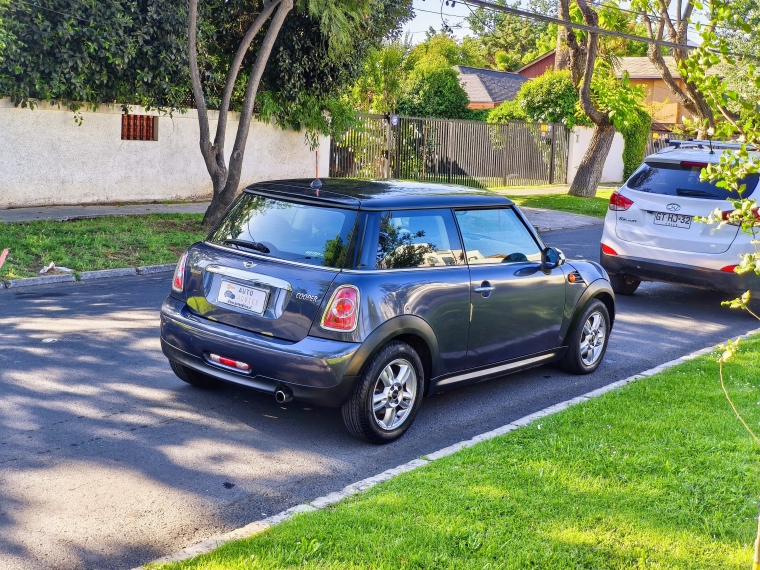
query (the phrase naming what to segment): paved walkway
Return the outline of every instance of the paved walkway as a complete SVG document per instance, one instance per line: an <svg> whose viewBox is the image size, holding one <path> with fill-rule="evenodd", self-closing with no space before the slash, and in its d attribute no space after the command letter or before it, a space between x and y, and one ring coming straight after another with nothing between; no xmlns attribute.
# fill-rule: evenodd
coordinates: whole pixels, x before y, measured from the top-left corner
<svg viewBox="0 0 760 570"><path fill-rule="evenodd" d="M59 221L115 215L136 215L158 213L204 213L208 206L209 202L198 202L196 203L161 204L145 204L118 206L60 206L8 209L0 211L0 223L25 222L41 220ZM563 229L572 229L603 224L602 220L593 217L543 209L525 207L521 209L536 228L541 232Z"/></svg>
<svg viewBox="0 0 760 570"><path fill-rule="evenodd" d="M83 218L92 218L113 215L134 215L164 213L204 213L208 206L209 202L199 202L195 203L157 204L138 204L119 206L98 205L84 206L56 206L4 209L0 210L0 223L19 222L27 222L41 220L60 221Z"/></svg>

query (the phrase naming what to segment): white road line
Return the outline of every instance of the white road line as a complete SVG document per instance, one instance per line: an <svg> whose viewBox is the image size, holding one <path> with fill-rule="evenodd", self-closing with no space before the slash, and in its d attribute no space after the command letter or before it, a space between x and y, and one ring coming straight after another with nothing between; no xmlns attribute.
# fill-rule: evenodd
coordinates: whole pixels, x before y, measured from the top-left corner
<svg viewBox="0 0 760 570"><path fill-rule="evenodd" d="M506 425L454 444L369 478L350 484L343 489L315 499L308 503L301 504L271 516L209 539L153 561L154 564L182 561L211 551L228 542L250 537L263 532L291 518L296 514L319 510L395 477L403 473L417 469L434 461L453 454L461 450L500 436L527 425L537 420L606 393L620 388L636 380L646 378L683 363L715 351L718 345L714 345L688 354L637 374L574 398L548 407L518 419ZM760 328L754 329L739 337L745 339L760 332ZM143 567L133 569L138 570Z"/></svg>

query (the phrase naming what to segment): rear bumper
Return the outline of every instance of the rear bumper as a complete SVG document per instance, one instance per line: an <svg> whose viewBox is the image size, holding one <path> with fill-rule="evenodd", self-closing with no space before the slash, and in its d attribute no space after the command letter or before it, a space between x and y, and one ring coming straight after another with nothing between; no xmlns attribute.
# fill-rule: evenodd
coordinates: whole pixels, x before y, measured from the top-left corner
<svg viewBox="0 0 760 570"><path fill-rule="evenodd" d="M602 267L610 274L632 275L646 281L655 281L686 285L706 289L724 292L741 293L750 290L754 293L760 292L760 278L753 273L741 275L710 269L706 269L687 265L616 255L610 255L600 252L600 259Z"/></svg>
<svg viewBox="0 0 760 570"><path fill-rule="evenodd" d="M171 360L218 379L245 386L273 395L279 386L288 386L297 400L312 404L332 407L341 405L348 397L357 377L344 375L349 363L361 345L311 337L307 337L298 342L289 342L271 338L204 319L192 314L183 302L170 297L164 301L161 310L161 344L164 354ZM250 364L251 372L238 371L211 362L207 357L212 352Z"/></svg>

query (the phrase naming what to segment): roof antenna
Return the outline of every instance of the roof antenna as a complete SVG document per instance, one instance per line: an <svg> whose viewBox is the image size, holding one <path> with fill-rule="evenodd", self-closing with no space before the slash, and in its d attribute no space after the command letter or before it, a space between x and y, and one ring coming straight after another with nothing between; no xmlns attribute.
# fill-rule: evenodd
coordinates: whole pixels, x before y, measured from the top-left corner
<svg viewBox="0 0 760 570"><path fill-rule="evenodd" d="M714 152L712 144L712 138L715 132L714 128L710 127L711 128L708 128L706 132L708 136L709 143L710 149L710 153L708 154L714 154Z"/></svg>
<svg viewBox="0 0 760 570"><path fill-rule="evenodd" d="M318 193L322 186L322 182L320 181L319 176L318 150L315 151L316 161L316 177L314 181L310 185L312 189L315 189Z"/></svg>

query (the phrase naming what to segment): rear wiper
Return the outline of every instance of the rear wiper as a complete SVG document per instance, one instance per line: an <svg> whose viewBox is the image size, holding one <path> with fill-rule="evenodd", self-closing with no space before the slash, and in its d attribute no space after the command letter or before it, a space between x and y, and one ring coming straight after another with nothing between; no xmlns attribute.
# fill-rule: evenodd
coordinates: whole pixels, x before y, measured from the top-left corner
<svg viewBox="0 0 760 570"><path fill-rule="evenodd" d="M700 190L696 190L677 188L676 191L677 195L681 196L708 197L717 198L718 196L712 193Z"/></svg>
<svg viewBox="0 0 760 570"><path fill-rule="evenodd" d="M249 241L234 239L227 239L223 240L223 244L228 244L253 250L259 252L269 254L270 252L269 248L262 244L254 241Z"/></svg>

